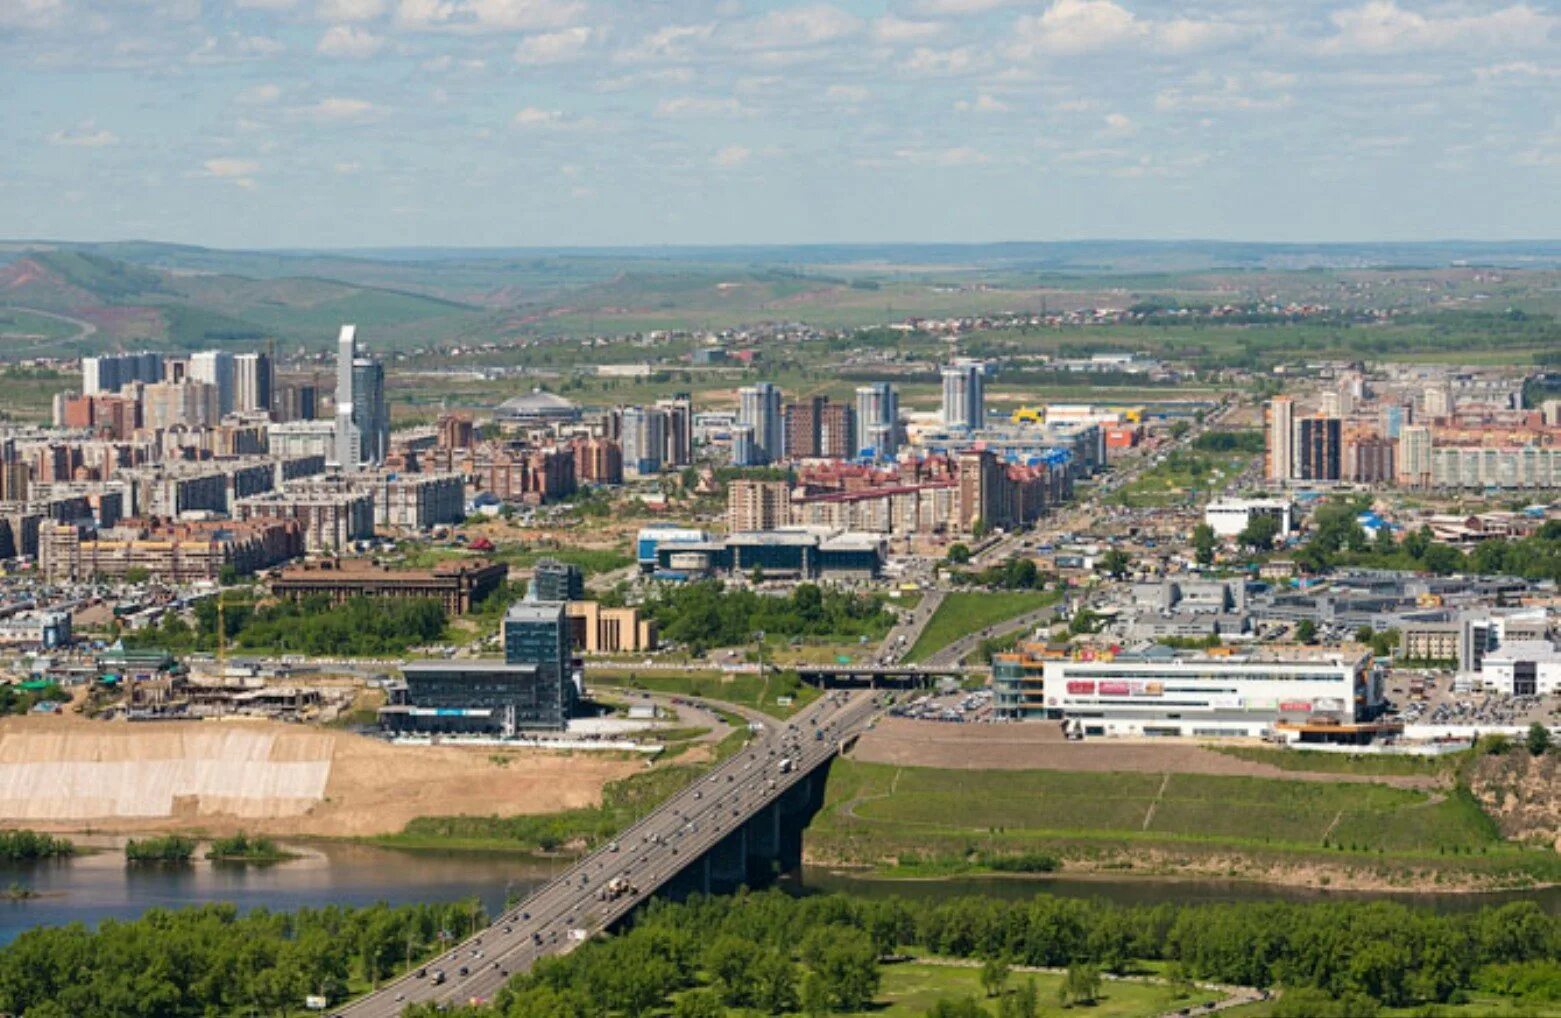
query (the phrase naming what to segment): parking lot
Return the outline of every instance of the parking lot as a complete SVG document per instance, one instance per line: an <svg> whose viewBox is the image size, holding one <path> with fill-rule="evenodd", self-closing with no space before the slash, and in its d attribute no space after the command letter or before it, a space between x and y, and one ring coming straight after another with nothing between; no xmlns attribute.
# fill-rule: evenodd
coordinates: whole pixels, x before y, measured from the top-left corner
<svg viewBox="0 0 1561 1018"><path fill-rule="evenodd" d="M1391 674L1386 695L1404 722L1410 724L1481 725L1525 727L1535 722L1553 725L1561 718L1561 698L1550 696L1513 697L1479 690L1454 691L1450 675L1438 672L1424 679L1419 671L1401 670ZM1412 697L1411 681L1423 681L1425 685L1424 699Z"/></svg>

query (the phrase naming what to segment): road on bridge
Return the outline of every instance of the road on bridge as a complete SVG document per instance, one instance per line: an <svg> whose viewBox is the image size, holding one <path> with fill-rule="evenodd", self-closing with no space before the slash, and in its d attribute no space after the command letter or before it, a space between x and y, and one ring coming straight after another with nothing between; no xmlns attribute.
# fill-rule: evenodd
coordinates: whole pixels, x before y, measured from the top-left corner
<svg viewBox="0 0 1561 1018"><path fill-rule="evenodd" d="M785 722L772 719L745 749L717 767L515 907L506 910L491 926L392 982L334 1012L342 1018L394 1018L411 1002L465 1003L490 1000L512 975L526 970L540 957L565 953L630 912L675 875L835 755L846 741L864 729L880 708L876 695L836 690Z"/></svg>

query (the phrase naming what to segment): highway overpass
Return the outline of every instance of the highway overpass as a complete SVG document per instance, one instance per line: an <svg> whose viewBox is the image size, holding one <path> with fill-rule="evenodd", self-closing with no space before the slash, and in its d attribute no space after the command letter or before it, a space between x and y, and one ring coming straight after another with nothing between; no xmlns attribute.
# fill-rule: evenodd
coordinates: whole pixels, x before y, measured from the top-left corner
<svg viewBox="0 0 1561 1018"><path fill-rule="evenodd" d="M653 894L681 895L693 891L719 892L754 883L800 861L802 829L822 799L825 769L834 756L848 747L883 706L876 695L859 691L834 691L787 721L771 720L749 745L517 905L507 910L486 929L379 989L331 1013L348 1018L394 1018L410 1002L464 1003L489 1000L513 974L527 970L539 957L567 953L592 935L613 927Z"/></svg>
<svg viewBox="0 0 1561 1018"><path fill-rule="evenodd" d="M828 689L850 688L885 689L920 688L930 686L941 678L951 678L960 682L972 675L986 675L989 669L980 666L952 663L940 666L929 664L878 665L873 664L797 665L792 667L802 682Z"/></svg>

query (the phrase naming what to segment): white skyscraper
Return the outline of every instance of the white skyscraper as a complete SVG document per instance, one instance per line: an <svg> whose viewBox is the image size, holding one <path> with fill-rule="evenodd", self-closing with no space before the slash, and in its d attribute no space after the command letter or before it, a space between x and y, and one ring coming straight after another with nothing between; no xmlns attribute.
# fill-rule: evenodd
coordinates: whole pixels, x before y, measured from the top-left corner
<svg viewBox="0 0 1561 1018"><path fill-rule="evenodd" d="M336 407L336 459L343 470L354 470L384 461L389 451L389 419L385 393L383 368L378 362L360 352L356 340L355 325L342 325L338 340Z"/></svg>
<svg viewBox="0 0 1561 1018"><path fill-rule="evenodd" d="M889 383L881 382L857 387L855 391L856 403L856 419L855 454L871 448L877 457L892 457L898 450L898 420L899 416L897 394Z"/></svg>
<svg viewBox="0 0 1561 1018"><path fill-rule="evenodd" d="M660 407L627 407L622 412L621 443L624 467L644 477L662 471L667 441L666 437L669 413Z"/></svg>
<svg viewBox="0 0 1561 1018"><path fill-rule="evenodd" d="M1290 397L1276 396L1269 402L1268 409L1267 476L1269 480L1285 482L1294 478L1294 405Z"/></svg>
<svg viewBox="0 0 1561 1018"><path fill-rule="evenodd" d="M189 376L192 380L204 382L216 388L219 415L226 415L235 409L235 374L234 355L224 351L201 351L190 356L189 363Z"/></svg>
<svg viewBox="0 0 1561 1018"><path fill-rule="evenodd" d="M245 353L234 356L234 409L240 411L270 411L272 406L273 378L270 356L263 353Z"/></svg>
<svg viewBox="0 0 1561 1018"><path fill-rule="evenodd" d="M752 428L754 452L765 463L776 462L784 457L784 426L780 392L772 383L760 382L752 386L743 387L739 391L739 423Z"/></svg>
<svg viewBox="0 0 1561 1018"><path fill-rule="evenodd" d="M985 423L984 384L985 363L972 359L959 359L942 369L943 396L942 413L944 425L949 428L972 430L981 429Z"/></svg>

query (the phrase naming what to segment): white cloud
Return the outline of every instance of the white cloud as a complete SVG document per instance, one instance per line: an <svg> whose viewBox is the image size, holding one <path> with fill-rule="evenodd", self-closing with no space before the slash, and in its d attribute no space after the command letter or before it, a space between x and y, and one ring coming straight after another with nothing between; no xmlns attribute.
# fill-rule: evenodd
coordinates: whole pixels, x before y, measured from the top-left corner
<svg viewBox="0 0 1561 1018"><path fill-rule="evenodd" d="M0 6L0 27L15 28L41 28L50 26L65 12L64 0L5 0Z"/></svg>
<svg viewBox="0 0 1561 1018"><path fill-rule="evenodd" d="M376 105L366 100L344 97L326 97L313 105L299 110L306 118L329 122L343 122L367 120L377 115L380 111Z"/></svg>
<svg viewBox="0 0 1561 1018"><path fill-rule="evenodd" d="M963 112L992 113L1008 112L1011 108L1007 103L989 94L982 93L973 100L958 100L954 105L955 110Z"/></svg>
<svg viewBox="0 0 1561 1018"><path fill-rule="evenodd" d="M730 145L719 150L713 157L714 164L723 168L731 168L739 166L747 162L753 153L749 148L739 145Z"/></svg>
<svg viewBox="0 0 1561 1018"><path fill-rule="evenodd" d="M1112 0L1055 0L1041 15L1023 15L1015 21L1009 55L1017 60L1028 60L1039 54L1076 55L1129 47L1145 47L1176 54L1196 52L1230 44L1247 36L1250 30L1232 23L1181 18L1165 21L1142 20L1131 11Z"/></svg>
<svg viewBox="0 0 1561 1018"><path fill-rule="evenodd" d="M740 42L744 47L754 49L783 49L808 47L837 40L858 32L862 27L861 20L839 8L824 4L818 4L775 10L740 28Z"/></svg>
<svg viewBox="0 0 1561 1018"><path fill-rule="evenodd" d="M387 5L385 0L321 0L316 10L316 15L320 20L332 23L345 23L367 21L378 17L384 13Z"/></svg>
<svg viewBox="0 0 1561 1018"><path fill-rule="evenodd" d="M235 32L231 32L223 36L207 36L197 49L191 52L188 58L192 64L220 64L272 57L284 51L287 47L279 40L266 36L245 36Z"/></svg>
<svg viewBox="0 0 1561 1018"><path fill-rule="evenodd" d="M1255 94L1241 79L1231 76L1225 78L1220 87L1207 89L1171 87L1161 91L1155 98L1155 109L1163 111L1176 111L1180 110L1206 112L1233 111L1273 111L1289 107L1294 99L1287 93ZM1258 76L1254 76L1259 87L1272 89L1283 86L1278 83L1295 80L1293 75L1274 75L1264 81Z"/></svg>
<svg viewBox="0 0 1561 1018"><path fill-rule="evenodd" d="M1145 29L1133 13L1110 0L1058 0L1039 15L1027 15L1019 17L1014 25L1015 50L1025 59L1037 52L1060 54L1080 54L1134 43L1142 38Z"/></svg>
<svg viewBox="0 0 1561 1018"><path fill-rule="evenodd" d="M1543 66L1530 61L1516 61L1474 69L1474 74L1479 81L1497 81L1507 79L1544 79L1561 78L1561 66Z"/></svg>
<svg viewBox="0 0 1561 1018"><path fill-rule="evenodd" d="M279 86L273 83L263 83L243 90L236 98L241 103L248 105L268 105L274 103L280 98L282 90Z"/></svg>
<svg viewBox="0 0 1561 1018"><path fill-rule="evenodd" d="M868 99L872 93L866 87L855 85L833 85L828 88L825 94L828 99L850 104L860 103Z"/></svg>
<svg viewBox="0 0 1561 1018"><path fill-rule="evenodd" d="M221 157L206 160L203 164L204 175L228 181L239 187L249 188L254 186L254 177L260 170L259 164L252 160L230 157Z"/></svg>
<svg viewBox="0 0 1561 1018"><path fill-rule="evenodd" d="M112 146L119 141L118 136L106 129L99 129L93 119L87 119L75 127L54 131L47 138L51 144L74 147L94 148Z"/></svg>
<svg viewBox="0 0 1561 1018"><path fill-rule="evenodd" d="M1457 15L1438 18L1403 9L1391 0L1373 0L1358 8L1337 11L1329 16L1337 33L1322 43L1321 50L1327 53L1387 53L1442 49L1529 48L1546 46L1553 30L1561 25L1561 18L1525 4L1518 4L1476 15Z"/></svg>
<svg viewBox="0 0 1561 1018"><path fill-rule="evenodd" d="M517 112L513 118L513 124L518 127L529 128L545 127L558 124L562 118L562 112L557 110L548 110L533 106L527 106Z"/></svg>
<svg viewBox="0 0 1561 1018"><path fill-rule="evenodd" d="M574 24L584 12L586 6L576 0L400 0L396 13L396 21L406 27L415 29L475 32L486 30L513 31L556 29Z"/></svg>
<svg viewBox="0 0 1561 1018"><path fill-rule="evenodd" d="M725 115L734 116L748 111L736 98L688 97L678 97L662 100L656 107L656 116L664 117Z"/></svg>
<svg viewBox="0 0 1561 1018"><path fill-rule="evenodd" d="M903 63L904 68L912 73L925 75L946 74L958 74L970 69L974 64L974 52L968 47L962 47L946 50L937 50L926 47L917 47Z"/></svg>
<svg viewBox="0 0 1561 1018"><path fill-rule="evenodd" d="M715 25L711 23L665 26L615 55L616 59L632 62L648 61L677 61L690 59L695 45L708 42L714 33Z"/></svg>
<svg viewBox="0 0 1561 1018"><path fill-rule="evenodd" d="M332 170L339 175L353 175L359 172L361 168L361 163L354 161L335 162L332 166Z"/></svg>
<svg viewBox="0 0 1561 1018"><path fill-rule="evenodd" d="M932 21L922 21L903 19L890 14L873 21L872 34L877 41L889 44L926 41L941 34L945 27L943 23Z"/></svg>
<svg viewBox="0 0 1561 1018"><path fill-rule="evenodd" d="M914 164L941 167L966 167L986 164L991 158L979 150L968 146L961 146L949 148L922 149L898 149L894 154L897 159Z"/></svg>
<svg viewBox="0 0 1561 1018"><path fill-rule="evenodd" d="M931 14L965 14L986 12L1008 4L1012 0L922 0L917 5L918 10Z"/></svg>
<svg viewBox="0 0 1561 1018"><path fill-rule="evenodd" d="M1200 21L1182 18L1155 25L1153 29L1155 43L1162 48L1177 53L1198 52L1231 44L1247 36L1247 30L1239 26L1222 22Z"/></svg>
<svg viewBox="0 0 1561 1018"><path fill-rule="evenodd" d="M514 61L526 65L548 64L566 62L578 58L593 37L593 31L590 27L576 26L556 32L531 35L521 40L514 51Z"/></svg>
<svg viewBox="0 0 1561 1018"><path fill-rule="evenodd" d="M1128 135L1136 132L1137 126L1131 118L1120 112L1114 112L1104 116L1105 133L1117 135Z"/></svg>
<svg viewBox="0 0 1561 1018"><path fill-rule="evenodd" d="M297 5L298 0L236 0L236 7L243 8L281 11L291 9Z"/></svg>
<svg viewBox="0 0 1561 1018"><path fill-rule="evenodd" d="M372 56L382 48L385 41L382 37L352 25L337 25L330 28L323 34L315 50L322 55L355 59L364 59Z"/></svg>

